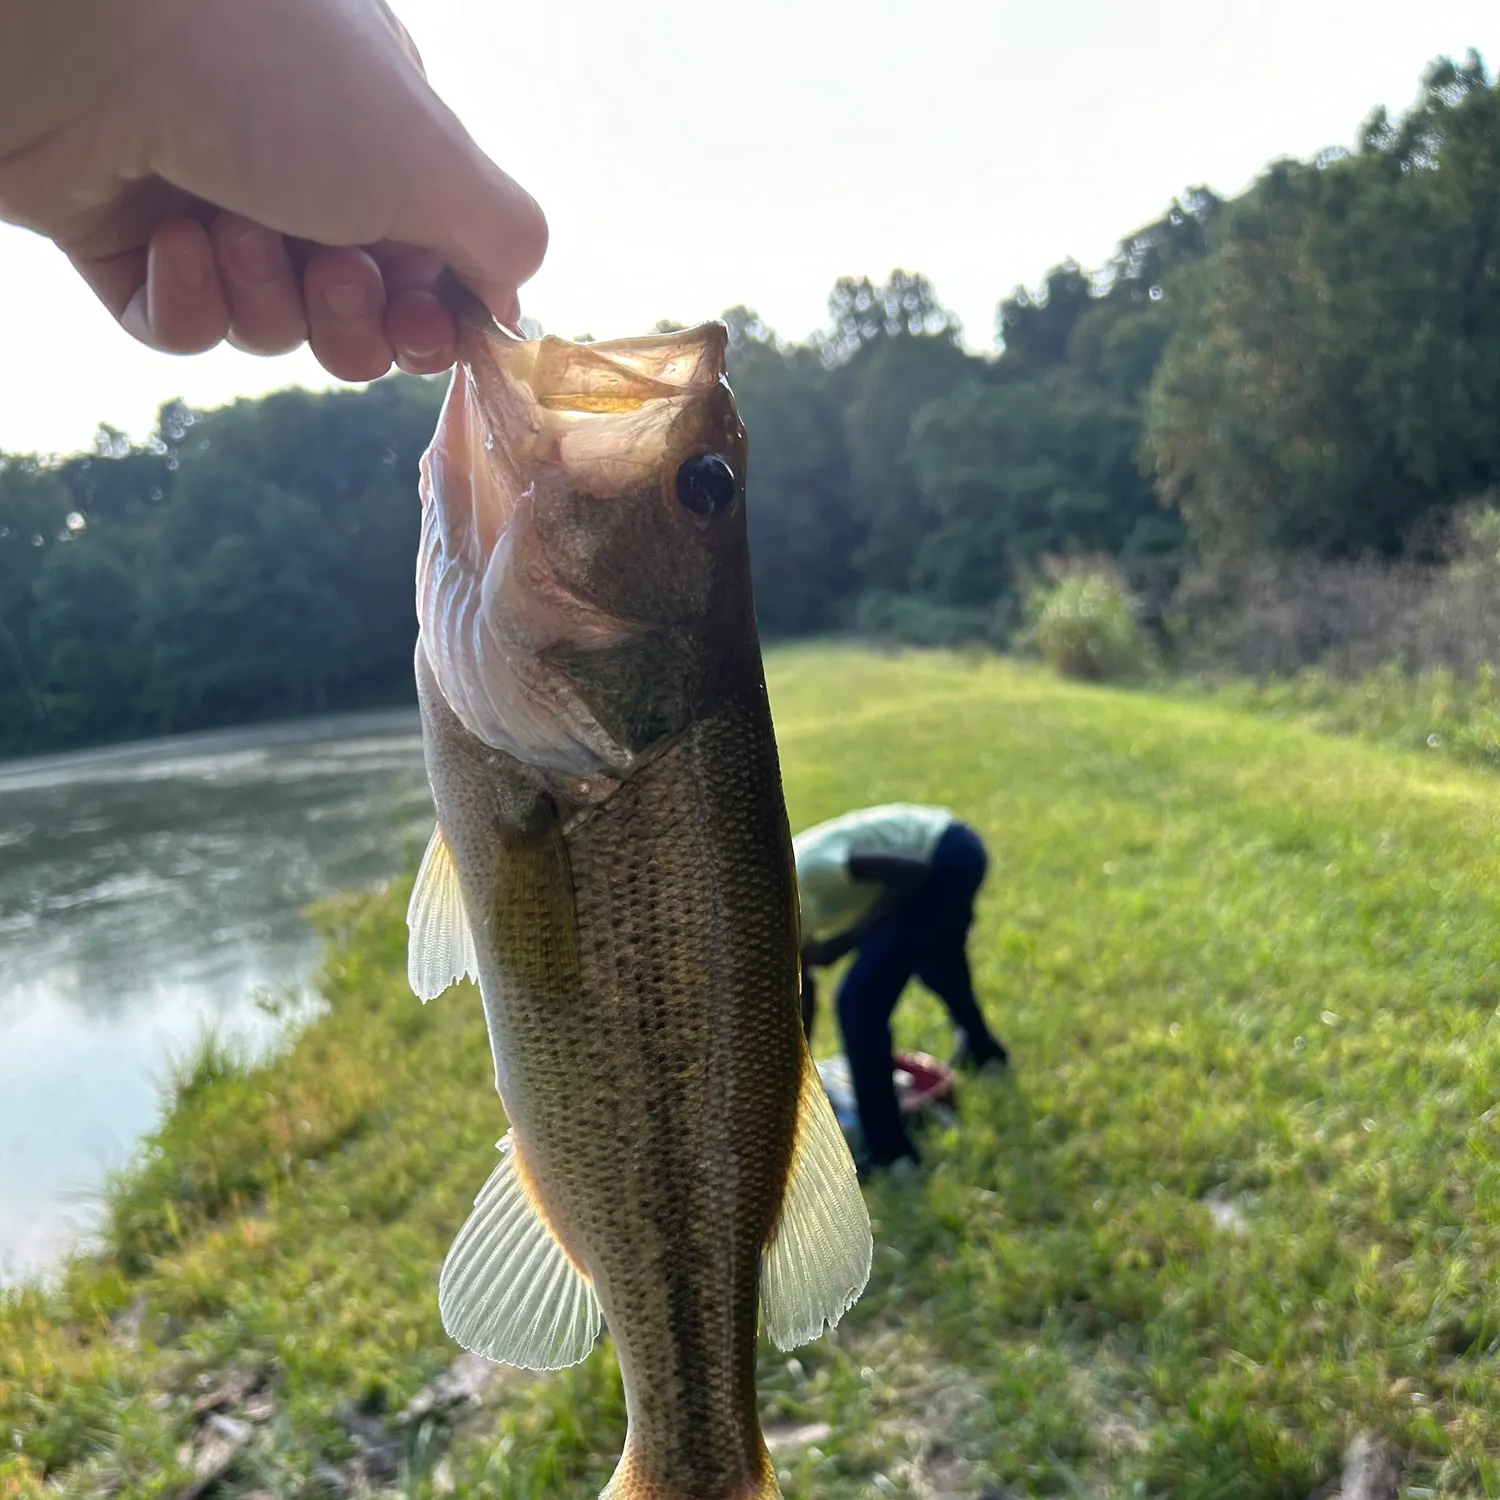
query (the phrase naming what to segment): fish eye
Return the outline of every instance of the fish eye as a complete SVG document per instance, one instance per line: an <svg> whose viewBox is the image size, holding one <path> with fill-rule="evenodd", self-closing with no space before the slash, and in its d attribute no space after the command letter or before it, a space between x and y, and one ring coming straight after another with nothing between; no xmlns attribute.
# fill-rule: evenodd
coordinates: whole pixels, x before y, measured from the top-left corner
<svg viewBox="0 0 1500 1500"><path fill-rule="evenodd" d="M704 453L688 459L679 467L676 477L676 495L682 507L695 517L705 520L713 518L727 511L734 502L736 491L736 477L729 463L718 454Z"/></svg>

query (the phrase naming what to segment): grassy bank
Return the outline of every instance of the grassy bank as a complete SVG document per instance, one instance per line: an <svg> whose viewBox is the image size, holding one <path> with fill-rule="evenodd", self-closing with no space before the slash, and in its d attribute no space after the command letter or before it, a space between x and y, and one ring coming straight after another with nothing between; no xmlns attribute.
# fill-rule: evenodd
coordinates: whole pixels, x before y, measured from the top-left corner
<svg viewBox="0 0 1500 1500"><path fill-rule="evenodd" d="M934 1144L924 1178L871 1190L878 1246L870 1290L834 1337L762 1364L762 1392L788 1494L1305 1496L1333 1476L1353 1435L1367 1431L1400 1456L1409 1494L1500 1494L1500 1302L1500 894L1500 785L1473 770L1316 735L1220 704L1071 687L1001 662L795 649L772 658L772 686L794 824L886 797L945 800L981 827L995 856L974 945L982 993L1019 1066L1014 1079L968 1089L962 1130ZM590 1495L612 1469L624 1418L607 1346L574 1371L538 1378L503 1372L475 1395L435 1315L436 1271L503 1132L477 1000L464 989L422 1008L405 989L401 890L329 907L328 1010L273 1067L250 1071L208 1053L181 1082L177 1104L137 1173L116 1186L108 1253L0 1306L0 1494L178 1495L216 1475L222 1496L392 1490L408 1495ZM937 1006L915 992L900 1014L901 1041L947 1049Z"/></svg>
<svg viewBox="0 0 1500 1500"><path fill-rule="evenodd" d="M1394 749L1412 751L1465 764L1500 769L1500 671L1483 665L1470 677L1444 669L1412 674L1392 664L1350 681L1313 668L1288 677L1208 679L1185 678L1172 681L1173 690L1187 697L1208 697L1223 704L1331 734L1356 737Z"/></svg>

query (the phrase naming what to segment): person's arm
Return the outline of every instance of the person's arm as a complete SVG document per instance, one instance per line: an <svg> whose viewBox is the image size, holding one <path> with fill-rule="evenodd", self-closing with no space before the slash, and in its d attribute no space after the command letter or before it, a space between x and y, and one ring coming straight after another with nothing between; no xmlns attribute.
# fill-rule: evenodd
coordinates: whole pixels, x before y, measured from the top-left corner
<svg viewBox="0 0 1500 1500"><path fill-rule="evenodd" d="M484 155L428 84L416 48L382 0L0 0L0 218L53 239L126 331L154 348L176 353L204 351L224 339L252 353L277 354L306 341L329 372L348 380L374 380L395 362L415 374L444 370L455 358L455 321L437 291L449 266L501 322L513 325L520 312L515 289L535 272L546 249L546 224L535 202Z"/></svg>
<svg viewBox="0 0 1500 1500"><path fill-rule="evenodd" d="M887 883L909 891L926 880L930 867L922 860L906 856L886 854L850 854L846 865L852 878L859 881Z"/></svg>
<svg viewBox="0 0 1500 1500"><path fill-rule="evenodd" d="M929 869L925 862L910 857L881 854L852 854L846 863L852 878L860 881L882 883L884 890L857 922L844 932L823 940L803 943L803 965L826 966L836 962L860 943L870 930L905 902L928 877Z"/></svg>

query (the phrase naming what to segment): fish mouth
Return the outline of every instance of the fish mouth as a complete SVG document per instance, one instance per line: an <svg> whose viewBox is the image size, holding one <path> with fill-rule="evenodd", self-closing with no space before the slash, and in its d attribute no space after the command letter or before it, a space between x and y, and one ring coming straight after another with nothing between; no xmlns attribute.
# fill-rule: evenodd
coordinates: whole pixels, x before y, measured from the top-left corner
<svg viewBox="0 0 1500 1500"><path fill-rule="evenodd" d="M637 411L651 401L670 400L692 390L712 387L724 380L727 328L717 321L676 332L583 345L553 338L538 340L532 379L538 402L547 411L584 414L607 414Z"/></svg>
<svg viewBox="0 0 1500 1500"><path fill-rule="evenodd" d="M725 376L727 328L717 321L674 332L585 344L549 336L527 341L469 316L460 322L459 358L432 443L421 459L422 537L417 568L417 606L422 642L442 694L470 734L539 767L577 776L625 770L633 757L607 734L545 659L549 653L607 648L631 641L650 626L585 599L561 572L536 517L547 496L563 492L588 505L656 491L671 454L711 408L734 414Z"/></svg>
<svg viewBox="0 0 1500 1500"><path fill-rule="evenodd" d="M569 341L550 336L528 341L497 324L485 306L448 270L438 291L459 325L460 356L466 364L485 363L484 354L508 366L514 376L527 382L539 407L560 412L607 414L637 410L649 400L668 399L691 389L715 386L724 380L728 327L716 319L693 327L607 341Z"/></svg>
<svg viewBox="0 0 1500 1500"><path fill-rule="evenodd" d="M570 341L548 336L529 341L498 324L479 300L448 270L438 293L459 324L460 357L467 365L497 363L528 384L538 407L549 411L580 414L615 414L637 410L650 400L668 399L694 388L713 387L724 380L728 328L717 319L694 327L605 341Z"/></svg>
<svg viewBox="0 0 1500 1500"><path fill-rule="evenodd" d="M582 345L552 336L522 340L498 328L460 330L460 358L435 440L423 459L423 508L435 500L453 522L473 517L475 537L482 547L503 532L538 471L560 471L577 490L603 500L634 490L661 462L680 411L725 382L726 327L720 321L677 332ZM455 469L465 465L473 478L466 487Z"/></svg>

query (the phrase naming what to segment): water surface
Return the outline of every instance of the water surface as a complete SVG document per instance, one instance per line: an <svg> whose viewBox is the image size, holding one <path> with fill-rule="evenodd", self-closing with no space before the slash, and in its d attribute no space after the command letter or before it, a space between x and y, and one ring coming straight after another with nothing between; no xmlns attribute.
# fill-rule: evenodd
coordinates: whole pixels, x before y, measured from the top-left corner
<svg viewBox="0 0 1500 1500"><path fill-rule="evenodd" d="M207 1025L259 1048L275 1040L276 1024L257 997L302 993L319 954L317 940L301 913L308 900L335 890L378 883L396 873L430 831L432 818L414 709L183 737L104 751L0 763L0 1281L40 1270L97 1219L97 1190L107 1169L123 1164L156 1118L171 1059L189 1053Z"/></svg>

